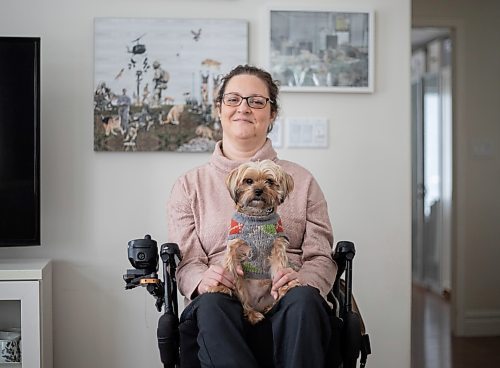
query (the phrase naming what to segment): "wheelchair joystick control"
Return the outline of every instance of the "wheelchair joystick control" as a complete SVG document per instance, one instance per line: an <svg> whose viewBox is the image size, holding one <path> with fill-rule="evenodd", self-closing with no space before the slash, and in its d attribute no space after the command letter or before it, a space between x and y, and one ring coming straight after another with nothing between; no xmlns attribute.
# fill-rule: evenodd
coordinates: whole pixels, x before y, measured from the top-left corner
<svg viewBox="0 0 500 368"><path fill-rule="evenodd" d="M143 239L138 239L132 240L128 242L128 257L130 262L132 266L138 270L143 270L143 274L146 275L151 273L156 272L157 268L158 260L158 253L157 242L151 239L151 236L147 234Z"/></svg>
<svg viewBox="0 0 500 368"><path fill-rule="evenodd" d="M132 289L138 286L147 286L150 293L156 297L162 297L162 288L158 287L160 281L157 274L158 266L158 251L157 242L151 238L151 236L147 234L143 239L136 239L128 242L128 258L130 263L135 269L128 269L123 278L126 283L126 289Z"/></svg>

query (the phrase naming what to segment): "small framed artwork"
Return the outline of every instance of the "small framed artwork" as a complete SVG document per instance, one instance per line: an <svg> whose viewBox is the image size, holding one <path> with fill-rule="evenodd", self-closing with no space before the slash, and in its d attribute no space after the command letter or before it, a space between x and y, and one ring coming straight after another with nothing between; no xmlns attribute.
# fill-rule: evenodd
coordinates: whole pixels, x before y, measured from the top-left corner
<svg viewBox="0 0 500 368"><path fill-rule="evenodd" d="M304 8L282 9L270 8L269 13L269 68L274 78L280 82L282 91L299 92L340 92L371 93L374 89L374 11L356 11Z"/></svg>
<svg viewBox="0 0 500 368"><path fill-rule="evenodd" d="M212 152L222 133L215 104L217 89L223 75L238 65L248 63L248 24L245 20L213 19L123 18L96 18L94 22L94 151L165 151L188 152Z"/></svg>

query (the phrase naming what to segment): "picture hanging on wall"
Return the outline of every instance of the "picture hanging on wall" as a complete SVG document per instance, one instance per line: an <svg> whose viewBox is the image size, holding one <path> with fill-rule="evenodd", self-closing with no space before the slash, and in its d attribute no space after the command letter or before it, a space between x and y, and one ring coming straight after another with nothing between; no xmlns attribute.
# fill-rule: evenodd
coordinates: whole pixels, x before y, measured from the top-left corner
<svg viewBox="0 0 500 368"><path fill-rule="evenodd" d="M216 143L221 137L221 127L215 107L216 89L222 76L231 70L234 66L248 63L248 26L246 21L234 20L120 18L95 18L94 26L94 151L153 151L212 152Z"/></svg>
<svg viewBox="0 0 500 368"><path fill-rule="evenodd" d="M270 20L269 49L269 68L274 78L280 82L282 91L304 92L374 92L374 12L322 10L305 8L283 9L273 9L269 11Z"/></svg>

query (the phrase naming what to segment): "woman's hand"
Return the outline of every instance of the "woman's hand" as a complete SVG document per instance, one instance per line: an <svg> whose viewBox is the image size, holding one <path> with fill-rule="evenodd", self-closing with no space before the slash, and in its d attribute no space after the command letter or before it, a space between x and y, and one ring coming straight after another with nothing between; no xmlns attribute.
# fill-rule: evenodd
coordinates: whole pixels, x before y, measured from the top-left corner
<svg viewBox="0 0 500 368"><path fill-rule="evenodd" d="M197 288L198 294L206 293L209 288L214 287L219 285L223 285L232 290L235 288L234 282L235 282L233 275L220 265L210 265L208 269L203 273L202 279L200 283ZM239 275L243 273L242 269L239 268L237 271Z"/></svg>
<svg viewBox="0 0 500 368"><path fill-rule="evenodd" d="M299 274L291 268L285 268L278 271L274 276L272 283L271 294L274 299L278 299L278 291L281 287L286 285L295 280L299 283Z"/></svg>

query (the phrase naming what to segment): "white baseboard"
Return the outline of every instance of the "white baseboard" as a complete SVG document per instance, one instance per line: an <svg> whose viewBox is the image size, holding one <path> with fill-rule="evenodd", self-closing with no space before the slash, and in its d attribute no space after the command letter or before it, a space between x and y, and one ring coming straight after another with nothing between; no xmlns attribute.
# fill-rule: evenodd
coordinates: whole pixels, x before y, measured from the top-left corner
<svg viewBox="0 0 500 368"><path fill-rule="evenodd" d="M464 326L464 336L500 336L500 310L472 310L465 313Z"/></svg>

